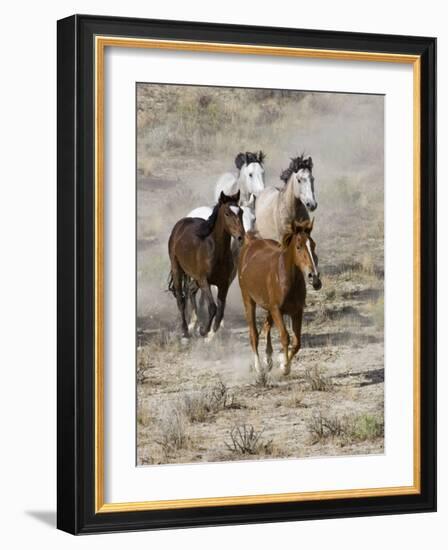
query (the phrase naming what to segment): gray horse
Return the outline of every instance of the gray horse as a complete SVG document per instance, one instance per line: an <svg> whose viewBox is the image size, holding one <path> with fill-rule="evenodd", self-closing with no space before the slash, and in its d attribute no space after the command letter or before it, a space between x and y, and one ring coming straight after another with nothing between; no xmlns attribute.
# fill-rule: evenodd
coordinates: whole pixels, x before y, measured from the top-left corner
<svg viewBox="0 0 448 550"><path fill-rule="evenodd" d="M289 167L283 171L280 178L286 183L281 189L270 187L261 192L256 201L255 207L256 229L262 239L272 239L280 242L287 229L294 220L303 221L310 219L309 212L315 210L317 206L314 190L314 178L312 174L313 163L312 158L302 155L292 159Z"/></svg>

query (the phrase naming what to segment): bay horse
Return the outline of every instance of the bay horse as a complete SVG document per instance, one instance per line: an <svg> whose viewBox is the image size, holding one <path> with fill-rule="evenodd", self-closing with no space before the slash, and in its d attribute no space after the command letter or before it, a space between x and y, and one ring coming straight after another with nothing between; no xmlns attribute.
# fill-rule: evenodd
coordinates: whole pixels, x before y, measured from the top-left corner
<svg viewBox="0 0 448 550"><path fill-rule="evenodd" d="M229 172L222 175L218 180L215 187L215 201L217 201L221 191L230 196L240 190L240 206L247 206L252 196L256 197L265 189L264 168L264 163L265 155L261 150L257 152L238 153L234 161L237 169L237 174Z"/></svg>
<svg viewBox="0 0 448 550"><path fill-rule="evenodd" d="M289 225L295 220L300 221L311 219L308 211L314 211L317 207L314 189L314 178L312 174L313 163L312 158L302 155L292 159L288 168L282 172L280 178L286 184L280 189L270 187L261 192L257 199L255 207L256 223L256 228L261 237L265 239L272 239L280 242Z"/></svg>
<svg viewBox="0 0 448 550"><path fill-rule="evenodd" d="M253 194L246 206L241 206L243 227L246 233L255 229L255 212L254 205L255 199ZM233 260L233 268L229 280L229 288L236 276L238 264L239 253L243 242L233 237L231 239L231 249ZM202 206L194 209L187 214L187 218L201 218L206 220L212 215L213 209L207 206ZM189 330L194 331L196 328L198 320L196 303L192 303L191 314L188 326ZM204 304L204 297L202 292L199 303L199 307L201 312ZM224 326L224 320L222 320L221 325ZM193 285L193 292L195 287Z"/></svg>
<svg viewBox="0 0 448 550"><path fill-rule="evenodd" d="M208 335L214 319L212 335L218 330L224 313L225 304L229 286L230 275L234 267L232 254L230 245L232 237L242 242L245 233L242 221L242 212L238 204L240 192L230 197L222 193L209 218L205 220L198 218L183 218L176 223L169 238L168 249L171 265L169 288L175 296L181 318L183 338L189 338L189 333L185 315L186 297L189 296L193 310L196 314L196 293L200 288L205 298L208 306L208 317L205 326L201 326L200 331L201 336ZM210 285L214 285L218 287L217 306L214 301Z"/></svg>
<svg viewBox="0 0 448 550"><path fill-rule="evenodd" d="M270 331L274 322L279 332L283 351L280 357L280 367L284 375L289 375L291 361L301 347L301 328L306 295L306 280L310 283L315 290L319 290L322 285L317 267L318 261L315 251L315 244L311 236L313 222L308 220L301 222L294 221L283 236L281 244L272 240L256 238L254 232L246 235L240 255L238 268L239 280L246 317L249 327L250 339L256 373L261 371L258 350L258 333L256 323L256 309L257 305L267 311L265 325L267 341L266 352L268 371L272 366L272 345ZM290 316L292 320L293 340L291 350L289 351L290 338L284 322L284 315Z"/></svg>

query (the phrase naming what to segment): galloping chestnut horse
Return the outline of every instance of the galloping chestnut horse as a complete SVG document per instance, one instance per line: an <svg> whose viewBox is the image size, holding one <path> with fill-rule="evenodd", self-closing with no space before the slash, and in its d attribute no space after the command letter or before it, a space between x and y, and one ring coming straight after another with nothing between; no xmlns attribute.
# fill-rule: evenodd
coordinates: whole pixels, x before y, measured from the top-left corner
<svg viewBox="0 0 448 550"><path fill-rule="evenodd" d="M231 276L234 264L231 248L231 236L242 242L245 233L242 221L242 211L238 204L240 193L229 197L222 193L208 220L197 218L184 218L177 222L171 233L168 245L171 268L169 288L175 295L182 322L182 336L187 339L189 335L185 314L186 296L189 294L193 310L196 315L196 293L200 288L208 303L208 319L205 325L200 327L200 334L205 337L209 332L214 318L214 324L211 336L218 330L224 313L226 299L231 280ZM210 285L218 286L217 307L214 301Z"/></svg>
<svg viewBox="0 0 448 550"><path fill-rule="evenodd" d="M291 361L300 349L301 341L301 327L306 295L306 280L317 290L321 288L320 274L317 270L317 257L315 253L315 244L310 235L314 223L308 220L301 222L294 221L283 237L281 244L273 240L259 239L252 233L247 234L240 254L238 270L241 291L250 333L250 341L254 356L254 368L260 373L260 361L258 353L258 333L256 323L256 306L258 305L268 312L265 325L267 339L266 352L268 369L272 368L272 345L270 331L274 321L279 331L283 350L280 360L280 367L285 375L289 374ZM290 341L283 319L284 314L291 316L294 337L290 354L288 350Z"/></svg>

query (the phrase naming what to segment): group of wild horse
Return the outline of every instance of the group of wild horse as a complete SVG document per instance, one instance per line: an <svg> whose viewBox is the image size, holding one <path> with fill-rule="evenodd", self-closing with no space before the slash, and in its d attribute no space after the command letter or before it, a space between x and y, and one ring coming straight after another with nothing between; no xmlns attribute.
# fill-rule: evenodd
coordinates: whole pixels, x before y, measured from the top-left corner
<svg viewBox="0 0 448 550"><path fill-rule="evenodd" d="M262 366L258 352L258 332L256 322L256 305L267 312L264 328L266 333L266 362L268 370L272 368L272 355L271 328L274 323L279 331L282 348L280 367L285 375L289 373L291 361L300 349L301 329L307 282L316 290L322 287L317 267L318 261L311 233L313 226L309 213L317 208L314 189L313 164L311 157L299 156L292 159L289 166L280 176L282 187L265 187L264 166L265 155L260 151L255 153L239 153L235 160L237 174L227 173L220 177L215 188L215 207L198 207L176 223L170 235L168 246L171 268L169 287L176 299L181 318L183 338L188 338L198 323L197 293L201 289L201 299L207 302L205 320L200 327L200 334L210 340L219 328L223 317L228 290L237 272L247 321L256 372L261 372ZM285 326L284 315L291 316L293 335L291 346L288 332ZM187 320L187 305L190 301L191 317ZM213 285L217 288L217 304L212 291Z"/></svg>

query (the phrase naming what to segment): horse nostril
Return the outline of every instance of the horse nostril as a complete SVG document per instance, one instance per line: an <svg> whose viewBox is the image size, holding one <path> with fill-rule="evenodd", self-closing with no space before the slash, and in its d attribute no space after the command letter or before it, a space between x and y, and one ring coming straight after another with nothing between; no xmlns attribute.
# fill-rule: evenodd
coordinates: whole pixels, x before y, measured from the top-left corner
<svg viewBox="0 0 448 550"><path fill-rule="evenodd" d="M308 276L309 279L312 279L313 278L313 274L311 273L309 273Z"/></svg>

